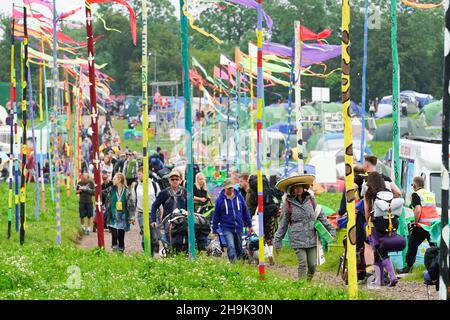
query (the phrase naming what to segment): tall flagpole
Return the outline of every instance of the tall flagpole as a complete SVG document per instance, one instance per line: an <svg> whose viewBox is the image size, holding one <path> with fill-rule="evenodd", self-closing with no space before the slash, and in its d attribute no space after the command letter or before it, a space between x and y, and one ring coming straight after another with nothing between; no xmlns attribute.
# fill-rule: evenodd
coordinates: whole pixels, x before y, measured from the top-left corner
<svg viewBox="0 0 450 320"><path fill-rule="evenodd" d="M14 134L14 107L16 98L15 81L14 54L15 50L14 38L15 22L14 18L12 22L11 41L10 68L10 107L9 113L10 125L10 144L9 167L9 187L8 210L8 218L7 239L10 239L11 234L12 222L13 193L13 176L14 154L14 144L13 140ZM14 9L14 3L13 5L13 11Z"/></svg>
<svg viewBox="0 0 450 320"><path fill-rule="evenodd" d="M392 111L393 133L393 165L394 181L397 186L401 186L401 164L399 156L400 154L400 147L399 143L400 137L400 125L399 104L398 104L400 92L399 69L397 42L397 0L391 0L391 38L392 60L393 67L392 82L392 105L393 109ZM399 219L398 233L407 239L408 232L405 218L405 214L403 211ZM405 260L408 246L408 242L406 242L406 248L402 251L403 263Z"/></svg>
<svg viewBox="0 0 450 320"><path fill-rule="evenodd" d="M188 27L188 22L187 18L183 12L183 8L185 8L186 4L185 0L180 0L180 23L183 75L183 89L186 106L185 109L185 136L187 160L186 169L186 175L188 198L187 196L188 222L189 256L190 254L191 259L195 259L196 252L195 247L194 218L193 187L192 135L192 121L191 102L190 91L189 68L189 50Z"/></svg>
<svg viewBox="0 0 450 320"><path fill-rule="evenodd" d="M71 182L73 178L73 171L71 170L72 156L72 151L71 149L73 136L72 127L72 116L70 98L69 92L70 88L67 70L65 70L64 91L64 95L66 107L66 113L67 119L66 117L67 135L68 137L66 141L67 146L66 151L67 149L66 156L66 163L65 161L66 166L65 171L66 169L66 192L67 196L70 196L70 192Z"/></svg>
<svg viewBox="0 0 450 320"><path fill-rule="evenodd" d="M297 128L297 137L298 167L298 173L303 175L304 171L303 148L302 122L301 109L301 86L300 88L301 80L301 54L302 42L300 28L300 22L296 20L294 24L295 44L295 70L294 77L295 99L295 108Z"/></svg>
<svg viewBox="0 0 450 320"><path fill-rule="evenodd" d="M229 75L228 84L228 88L227 109L227 117L226 138L227 141L226 146L226 173L227 179L229 176L230 154L230 105L230 101L231 93L230 89L231 89L230 77ZM221 65L219 65L220 72L220 76L222 79L222 72Z"/></svg>
<svg viewBox="0 0 450 320"><path fill-rule="evenodd" d="M52 157L50 147L51 142L52 122L49 123L48 97L47 94L47 80L46 67L46 63L47 62L43 61L43 87L44 93L45 115L45 122L47 130L47 160L49 164L49 172L50 188L51 198L53 203L55 200L54 194L53 177L53 168ZM44 54L44 45L42 40L41 43L41 53Z"/></svg>
<svg viewBox="0 0 450 320"><path fill-rule="evenodd" d="M30 66L28 69L28 73L27 77L28 81L28 86L30 106L30 120L32 132L33 150L34 167L35 175L34 173L35 185L35 219L38 220L39 216L39 185L38 176L39 170L38 172L37 151L37 142L35 134L34 121L35 115L33 105L33 95Z"/></svg>
<svg viewBox="0 0 450 320"><path fill-rule="evenodd" d="M439 298L442 300L450 300L449 277L449 230L448 219L449 197L449 148L450 114L450 15L449 0L444 1L445 15L444 64L443 97L443 109L442 132L442 163L441 178L442 182L441 229L440 253L439 262Z"/></svg>
<svg viewBox="0 0 450 320"><path fill-rule="evenodd" d="M291 65L290 80L288 98L288 132L286 146L285 158L285 162L284 177L288 177L288 168L290 157L290 140L291 132L290 127L291 129L292 115L292 95L293 87L295 80L295 71L294 73L295 67L295 45L296 41L294 38L292 42L291 61Z"/></svg>
<svg viewBox="0 0 450 320"><path fill-rule="evenodd" d="M240 96L241 78L241 74L239 66L235 62L236 68L236 87L235 91L236 95L236 100L237 105L236 112L236 127L235 125L236 131L235 133L236 153L235 157L236 161L236 165L239 172L242 173L241 162L241 147L240 138L241 138L239 121L240 109L241 98ZM237 48L236 47L235 52L235 54L237 52Z"/></svg>
<svg viewBox="0 0 450 320"><path fill-rule="evenodd" d="M144 247L145 255L151 256L150 226L149 223L149 200L148 196L149 188L149 174L148 151L148 71L147 48L147 0L142 0L142 92L143 120L142 118L143 126L143 213L144 235Z"/></svg>
<svg viewBox="0 0 450 320"><path fill-rule="evenodd" d="M257 181L258 203L259 245L259 274L261 279L265 280L265 268L264 245L264 235L263 212L264 207L263 200L263 187L262 164L263 152L262 129L263 107L264 84L263 83L263 60L262 58L263 54L262 47L263 39L262 16L262 0L257 0L258 4L257 9L257 45L258 49L257 58L257 113L256 117L257 125Z"/></svg>
<svg viewBox="0 0 450 320"><path fill-rule="evenodd" d="M61 209L60 204L61 198L60 187L60 165L59 142L58 114L60 110L59 89L59 78L57 60L57 36L56 27L57 23L56 0L53 0L53 70L53 122L54 126L52 131L53 151L53 159L55 163L55 176L56 194L55 198L56 216L56 244L60 246L61 240Z"/></svg>
<svg viewBox="0 0 450 320"><path fill-rule="evenodd" d="M23 8L24 18L24 31L23 52L22 58L24 69L23 73L22 86L22 122L23 126L22 139L22 162L20 194L20 244L23 245L25 240L25 230L26 208L26 164L27 158L26 156L27 148L26 144L27 140L27 98L28 68L28 41L27 18L27 10L25 4Z"/></svg>
<svg viewBox="0 0 450 320"><path fill-rule="evenodd" d="M100 167L99 148L98 123L98 113L96 97L95 68L95 62L94 47L92 17L89 0L86 0L85 4L86 14L86 25L88 48L89 81L90 97L91 118L93 145L94 161L93 159L94 169L95 201L95 207L97 219L97 228L98 248L105 248L104 239L104 222L102 208L101 181Z"/></svg>
<svg viewBox="0 0 450 320"><path fill-rule="evenodd" d="M250 71L250 105L250 146L251 152L250 150L251 158L250 156L251 167L250 174L254 174L255 170L255 150L254 129L255 111L254 113L255 108L254 101L253 80L253 62L252 55L249 51Z"/></svg>
<svg viewBox="0 0 450 320"><path fill-rule="evenodd" d="M44 140L43 129L41 129L40 140L40 146L41 154L39 163L40 163L41 190L41 205L42 203L41 209L42 213L45 213L45 187L43 171L44 163L43 142ZM43 61L39 68L39 97L40 117L40 121L43 122L44 118L43 94L43 70L45 63ZM43 51L43 39L41 39L41 48Z"/></svg>
<svg viewBox="0 0 450 320"><path fill-rule="evenodd" d="M365 0L365 9L364 32L363 56L362 82L362 116L361 123L362 121L361 141L360 163L363 163L364 158L365 142L365 120L366 98L366 75L367 63L368 29L368 14L369 0Z"/></svg>
<svg viewBox="0 0 450 320"><path fill-rule="evenodd" d="M342 72L341 81L342 79L341 88L344 125L345 174L346 204L348 214L347 237L348 280L349 299L357 299L358 295L356 267L356 243L352 243L352 239L351 235L355 227L355 206L353 160L353 153L352 130L350 102L350 63L351 59L350 54L350 7L349 0L342 0L342 33L341 37L342 49L342 60L341 64Z"/></svg>

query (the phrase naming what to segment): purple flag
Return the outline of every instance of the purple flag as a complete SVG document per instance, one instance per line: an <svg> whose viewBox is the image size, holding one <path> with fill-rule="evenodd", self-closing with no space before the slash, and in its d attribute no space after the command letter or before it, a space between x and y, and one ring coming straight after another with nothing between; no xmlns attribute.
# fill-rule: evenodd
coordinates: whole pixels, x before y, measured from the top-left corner
<svg viewBox="0 0 450 320"><path fill-rule="evenodd" d="M304 43L303 41L301 52L301 66L304 67L314 64L320 63L339 56L341 55L341 45L333 45L310 43ZM282 56L291 58L293 56L291 54L292 48L290 47L275 43L269 42L265 42L263 45L263 52Z"/></svg>
<svg viewBox="0 0 450 320"><path fill-rule="evenodd" d="M257 9L258 3L254 0L224 0L233 3L242 5L248 7L248 8ZM267 15L263 9L262 12L262 13L265 20L268 28L271 30L272 30L273 22L270 16Z"/></svg>

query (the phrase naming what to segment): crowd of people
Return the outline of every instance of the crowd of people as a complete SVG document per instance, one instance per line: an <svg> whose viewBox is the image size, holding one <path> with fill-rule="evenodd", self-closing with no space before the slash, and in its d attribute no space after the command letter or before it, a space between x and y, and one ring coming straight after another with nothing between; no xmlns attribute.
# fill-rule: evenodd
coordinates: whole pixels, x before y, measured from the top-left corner
<svg viewBox="0 0 450 320"><path fill-rule="evenodd" d="M113 251L125 252L125 235L133 224L138 223L144 251L144 224L148 223L150 229L152 254L161 253L163 248L171 248L175 253L187 251L188 243L186 216L189 195L186 186L185 172L179 168L167 169L167 161L161 148L149 157L150 172L148 189L149 209L149 222L143 220L143 159L139 154L126 150L122 151L116 140L107 138L102 145L101 165L104 226L111 234ZM414 264L418 246L426 239L431 243L430 234L420 226L439 219L433 194L424 189L423 177L414 177L411 207L414 211L414 223L409 224L410 234L408 242L407 265L401 270L395 271L388 252L404 250L406 239L397 233L399 213L404 204L401 191L390 178L376 171L377 160L376 156L365 156L363 164L354 164L354 200L356 204L356 245L358 265L358 279L367 279L364 253L365 243L371 246L374 257L374 276L373 285L395 286L398 281L397 274L410 272ZM275 263L274 255L282 246L286 233L298 259L298 276L309 280L313 278L318 262L320 242L316 228L317 220L334 238L336 230L326 217L320 205L316 202L312 188L315 177L307 174L297 174L277 181L276 175L269 178L263 175L263 221L265 250L264 255L271 265ZM214 199L207 187L207 177L195 166L193 191L194 213L206 220L209 228L206 233L198 231L196 219L195 237L198 250L206 250L215 245L225 248L230 262L248 258L251 252L243 247L243 239L250 241L250 236L258 234L258 176L232 169L229 176L222 185L223 189ZM92 180L92 165L86 164L77 189L80 199L80 216L83 232L90 233L96 224L93 207L94 186ZM349 196L344 190L338 214L343 218L347 215L346 204ZM86 144L82 147L89 151L90 140L85 138ZM389 279L385 284L384 271L388 274ZM111 133L106 130L104 136L111 137ZM183 228L186 232L174 232Z"/></svg>

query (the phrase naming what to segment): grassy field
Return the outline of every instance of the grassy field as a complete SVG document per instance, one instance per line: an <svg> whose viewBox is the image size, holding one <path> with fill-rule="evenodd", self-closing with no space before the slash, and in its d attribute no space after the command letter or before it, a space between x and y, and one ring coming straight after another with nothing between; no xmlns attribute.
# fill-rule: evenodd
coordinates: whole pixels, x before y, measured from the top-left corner
<svg viewBox="0 0 450 320"><path fill-rule="evenodd" d="M392 141L369 141L368 144L372 152L375 156L380 159L384 157L386 153L392 146Z"/></svg>
<svg viewBox="0 0 450 320"><path fill-rule="evenodd" d="M64 193L61 198L62 208L62 246L55 246L56 226L54 215L54 206L50 204L50 195L47 189L46 212L36 221L34 217L34 185L29 185L27 195L29 202L27 208L26 240L23 246L19 245L18 234L13 231L11 239L6 240L7 206L1 206L0 224L0 299L266 299L337 300L348 299L348 291L312 282L294 281L283 276L267 271L266 281L260 282L256 266L239 263L232 265L219 258L210 258L200 254L194 262L182 256L160 260L151 259L140 254L125 255L109 253L96 249L85 250L77 248L75 241L79 235L77 200L75 196L67 197ZM1 183L0 188L3 203L7 203L7 184ZM375 297L362 292L359 299L371 299Z"/></svg>
<svg viewBox="0 0 450 320"><path fill-rule="evenodd" d="M135 151L141 153L143 148L142 145L142 140L134 140L134 137L130 140L125 140L124 132L128 127L127 121L123 119L115 119L111 121L114 129L119 132L121 140L121 147L123 150L127 146L131 151ZM158 135L151 138L149 136L150 151L155 150L158 145L164 150L172 151L175 142L170 140L169 132L165 133L158 133ZM137 131L142 131L142 125L138 124L135 129Z"/></svg>

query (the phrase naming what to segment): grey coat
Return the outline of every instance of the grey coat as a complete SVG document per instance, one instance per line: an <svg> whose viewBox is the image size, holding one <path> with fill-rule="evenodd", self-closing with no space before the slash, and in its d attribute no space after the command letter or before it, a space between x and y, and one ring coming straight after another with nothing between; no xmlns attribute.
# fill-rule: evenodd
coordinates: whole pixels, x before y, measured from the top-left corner
<svg viewBox="0 0 450 320"><path fill-rule="evenodd" d="M291 226L289 223L288 205L284 202L282 213L281 221L278 229L275 235L274 244L275 248L282 248L282 241L287 231L291 248L309 248L316 247L317 243L317 234L314 227L315 219L315 209L310 198L309 194L304 200L301 204L298 199L292 196L288 196L287 200L291 205L292 212L291 217ZM318 217L318 218L332 235L335 236L336 232L334 228L327 219L322 209ZM314 199L315 206L317 204Z"/></svg>

